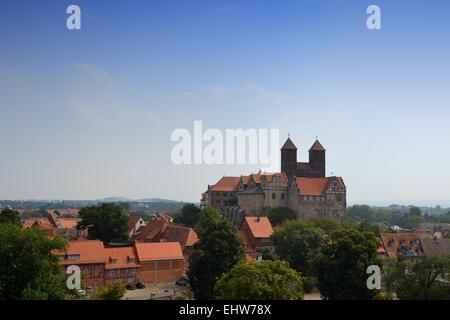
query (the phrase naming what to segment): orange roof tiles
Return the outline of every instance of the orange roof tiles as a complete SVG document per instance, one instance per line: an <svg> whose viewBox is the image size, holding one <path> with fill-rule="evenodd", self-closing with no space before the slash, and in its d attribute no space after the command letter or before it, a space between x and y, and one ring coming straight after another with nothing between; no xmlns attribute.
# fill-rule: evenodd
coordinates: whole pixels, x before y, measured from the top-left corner
<svg viewBox="0 0 450 320"><path fill-rule="evenodd" d="M106 253L103 242L98 240L80 240L78 241L74 241L69 243L68 247L65 251L59 251L54 254L61 256L79 256L77 259L65 260L60 261L61 264L83 264L106 263L107 259Z"/></svg>
<svg viewBox="0 0 450 320"><path fill-rule="evenodd" d="M125 268L140 267L140 264L137 263L137 258L133 247L118 247L114 248L105 248L105 252L107 259L106 269L114 269Z"/></svg>
<svg viewBox="0 0 450 320"><path fill-rule="evenodd" d="M241 177L222 177L215 185L211 186L211 190L213 191L217 191L228 192L235 191L239 188L240 178Z"/></svg>
<svg viewBox="0 0 450 320"><path fill-rule="evenodd" d="M386 251L388 257L397 257L398 249L402 241L406 246L410 246L414 248L420 246L420 239L433 239L430 233L426 231L415 231L413 232L386 233L382 233L380 234L382 244ZM415 242L414 240L419 240Z"/></svg>
<svg viewBox="0 0 450 320"><path fill-rule="evenodd" d="M266 238L271 237L273 233L273 229L268 217L253 217L247 216L246 218L245 216L245 221L248 225L252 233L254 238Z"/></svg>
<svg viewBox="0 0 450 320"><path fill-rule="evenodd" d="M179 225L168 225L160 235L158 238L159 241L172 242L179 242L182 248L189 246L193 246L198 240L198 236L196 232L191 228Z"/></svg>
<svg viewBox="0 0 450 320"><path fill-rule="evenodd" d="M296 181L298 186L300 190L300 195L303 196L320 196L324 195L329 181L329 178L314 178L296 177Z"/></svg>
<svg viewBox="0 0 450 320"><path fill-rule="evenodd" d="M136 252L140 262L150 261L165 260L180 260L184 258L179 242L161 242L159 243L135 243Z"/></svg>
<svg viewBox="0 0 450 320"><path fill-rule="evenodd" d="M35 227L40 227L44 229L52 229L55 227L54 226L47 218L41 217L37 217L35 218L29 218L22 221L22 227L25 228L30 228L34 226Z"/></svg>
<svg viewBox="0 0 450 320"><path fill-rule="evenodd" d="M59 218L61 219L57 219L57 221L61 227L61 228L68 229L75 229L79 221L81 221L81 219L75 218Z"/></svg>
<svg viewBox="0 0 450 320"><path fill-rule="evenodd" d="M231 192L239 190L240 177L222 177L216 184L211 186L210 189L212 191ZM279 177L283 183L287 183L288 179L284 173L259 173L257 174L253 174L249 176L242 176L243 181L244 185L248 185L250 181L251 177L253 177L254 181L257 185L260 184L262 179L267 179L267 181L272 182L274 177Z"/></svg>
<svg viewBox="0 0 450 320"><path fill-rule="evenodd" d="M158 237L170 223L168 222L164 219L151 219L145 227L140 228L136 236L136 240L143 241L147 240L150 241L156 241Z"/></svg>

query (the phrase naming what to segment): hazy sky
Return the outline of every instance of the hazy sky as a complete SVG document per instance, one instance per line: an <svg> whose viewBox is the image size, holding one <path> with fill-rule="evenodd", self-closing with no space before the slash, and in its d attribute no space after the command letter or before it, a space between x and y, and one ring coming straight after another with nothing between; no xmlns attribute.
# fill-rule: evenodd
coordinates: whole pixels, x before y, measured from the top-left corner
<svg viewBox="0 0 450 320"><path fill-rule="evenodd" d="M193 130L193 120L202 120L205 128L280 128L280 147L289 131L299 150L299 160L304 161L316 134L327 150L327 173L343 176L347 186L349 203L374 203L379 202L449 204L450 198L450 1L355 1L343 0L316 1L207 0L159 1L45 1L1 0L0 6L0 199L77 199L121 196L134 198L157 197L198 202L202 192L223 175L238 175L258 171L260 166L240 165L173 165L170 159L172 131L179 127ZM82 9L82 30L70 31L66 28L66 7L74 2ZM369 31L366 26L368 4L379 4L382 14L382 31Z"/></svg>

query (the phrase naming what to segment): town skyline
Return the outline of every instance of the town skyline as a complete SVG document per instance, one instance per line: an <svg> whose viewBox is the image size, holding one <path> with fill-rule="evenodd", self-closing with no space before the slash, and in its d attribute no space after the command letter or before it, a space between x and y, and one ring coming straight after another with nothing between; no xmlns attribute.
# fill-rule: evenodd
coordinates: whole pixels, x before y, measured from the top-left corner
<svg viewBox="0 0 450 320"><path fill-rule="evenodd" d="M206 129L280 129L280 147L289 133L299 148L299 161L306 161L308 149L317 135L327 150L327 175L343 176L348 189L348 203L383 203L447 205L450 187L450 151L445 147L450 137L450 129L446 122L450 116L448 88L450 81L447 59L450 53L450 46L441 35L450 29L446 14L449 4L443 1L433 6L422 3L378 1L383 17L381 30L367 30L367 3L327 3L287 1L275 10L269 1L253 2L145 2L100 4L88 1L78 1L82 14L82 30L67 30L65 22L68 1L55 2L23 3L13 1L0 4L0 40L4 44L0 53L0 83L3 89L0 95L0 147L7 155L0 159L0 180L9 182L0 184L0 199L91 199L118 196L136 199L154 197L198 202L205 187L223 176L236 176L259 172L260 165L174 165L169 158L174 144L170 139L173 131L181 127L192 131L194 121L202 120Z"/></svg>

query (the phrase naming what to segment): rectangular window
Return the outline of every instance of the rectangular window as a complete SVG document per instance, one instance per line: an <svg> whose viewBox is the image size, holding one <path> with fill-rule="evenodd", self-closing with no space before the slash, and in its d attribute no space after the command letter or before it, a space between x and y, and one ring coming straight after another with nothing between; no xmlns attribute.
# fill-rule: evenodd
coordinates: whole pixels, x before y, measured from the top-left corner
<svg viewBox="0 0 450 320"><path fill-rule="evenodd" d="M115 274L114 270L110 270L109 273L110 276L114 276L114 272Z"/></svg>
<svg viewBox="0 0 450 320"><path fill-rule="evenodd" d="M272 199L275 200L276 198L276 194L274 193L272 193Z"/></svg>
<svg viewBox="0 0 450 320"><path fill-rule="evenodd" d="M284 193L281 193L281 200L284 200Z"/></svg>

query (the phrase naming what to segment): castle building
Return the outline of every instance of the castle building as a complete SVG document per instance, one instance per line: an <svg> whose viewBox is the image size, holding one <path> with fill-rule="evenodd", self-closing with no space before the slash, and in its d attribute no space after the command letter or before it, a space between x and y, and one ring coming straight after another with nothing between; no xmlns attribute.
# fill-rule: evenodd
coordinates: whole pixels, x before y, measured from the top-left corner
<svg viewBox="0 0 450 320"><path fill-rule="evenodd" d="M287 207L296 212L299 218L324 218L336 220L343 222L346 217L346 187L342 178L334 176L326 177L325 172L325 149L317 139L309 150L309 162L297 162L297 148L289 137L281 149L281 173L259 173L246 176L234 177L224 176L215 185L209 185L207 190L202 196L202 204L213 206L238 226L243 223L245 216L264 215L274 207Z"/></svg>

